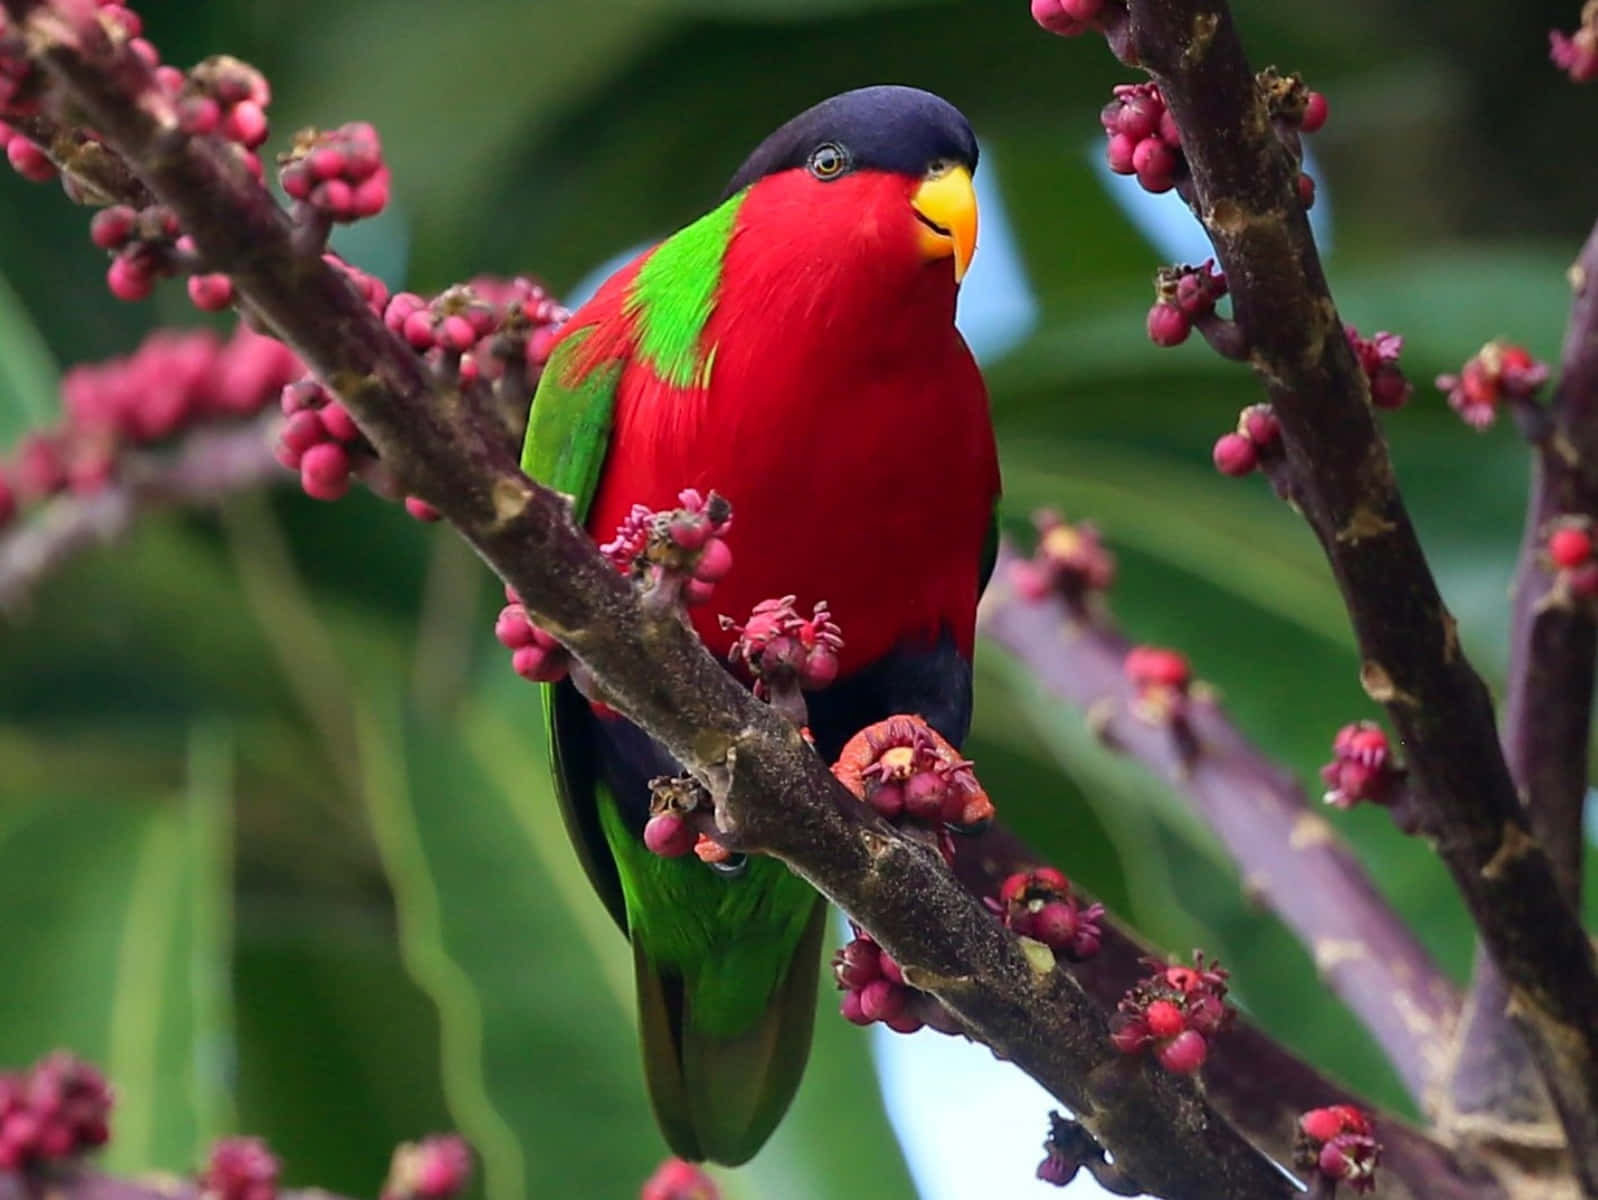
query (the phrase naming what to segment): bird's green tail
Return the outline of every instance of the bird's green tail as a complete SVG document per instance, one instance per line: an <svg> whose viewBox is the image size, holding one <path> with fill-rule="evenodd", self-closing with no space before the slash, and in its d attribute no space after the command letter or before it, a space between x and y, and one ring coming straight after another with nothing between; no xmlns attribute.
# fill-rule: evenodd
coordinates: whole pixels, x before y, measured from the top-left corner
<svg viewBox="0 0 1598 1200"><path fill-rule="evenodd" d="M710 1160L734 1167L747 1161L760 1149L788 1109L804 1071L813 1031L821 942L826 923L827 905L818 896L785 973L754 1020L735 1032L714 1031L717 1011L728 1007L718 989L758 986L761 974L740 969L738 945L707 972L692 978L652 963L639 942L633 942L642 1041L649 1091L657 1119L673 1152L690 1161Z"/></svg>

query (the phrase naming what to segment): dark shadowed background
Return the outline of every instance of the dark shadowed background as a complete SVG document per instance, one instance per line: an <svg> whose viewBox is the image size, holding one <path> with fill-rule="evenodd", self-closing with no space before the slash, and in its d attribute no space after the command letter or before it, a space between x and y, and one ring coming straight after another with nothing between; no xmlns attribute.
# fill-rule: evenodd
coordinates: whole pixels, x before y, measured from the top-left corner
<svg viewBox="0 0 1598 1200"><path fill-rule="evenodd" d="M481 1149L491 1197L626 1197L665 1151L649 1119L633 1041L628 956L569 853L543 776L535 691L514 677L490 634L499 587L448 531L419 525L363 491L327 506L286 487L200 513L150 519L125 545L80 559L0 625L0 1061L16 1065L62 1043L104 1064L123 1094L112 1165L186 1169L214 1134L236 1127L270 1137L294 1181L370 1193L397 1139L454 1125ZM335 244L391 284L428 292L476 273L533 273L564 294L597 264L698 214L764 132L824 94L872 81L912 82L944 93L973 119L1009 227L1015 268L977 297L1002 330L987 356L1013 528L1039 503L1097 520L1120 559L1114 605L1135 638L1183 647L1251 734L1312 784L1339 723L1371 714L1339 603L1308 532L1257 480L1226 481L1209 466L1209 445L1258 394L1247 374L1196 345L1160 352L1142 334L1153 268L1162 259L1104 185L1097 111L1124 72L1094 38L1065 43L1036 29L1023 1L707 0L228 2L142 5L151 37L176 64L226 50L261 66L274 84L272 151L298 126L367 118L379 126L396 183L392 210ZM1563 273L1598 205L1598 161L1589 152L1596 93L1574 88L1546 63L1546 29L1574 25L1577 1L1291 5L1245 0L1235 5L1255 64L1302 70L1331 99L1331 123L1311 141L1334 234L1332 285L1348 322L1402 332L1416 399L1385 419L1406 492L1470 653L1496 684L1503 669L1505 599L1523 503L1527 458L1510 429L1470 433L1428 383L1496 335L1554 356L1568 296ZM1173 951L1204 945L1234 969L1239 1000L1270 1030L1378 1101L1403 1104L1393 1076L1281 926L1248 904L1218 849L1155 781L1093 749L1080 716L1041 702L1023 675L991 648L981 652L974 756L1003 817L1080 882ZM58 368L127 351L156 323L200 324L177 283L140 306L111 300L80 209L0 171L0 445L53 409ZM810 1072L793 1115L735 1195L893 1200L914 1194L880 1104L864 1035L836 1018L828 992ZM1426 942L1461 978L1469 963L1469 928L1441 868L1375 810L1335 816ZM1170 195L1159 206L1176 230L1188 220ZM1042 1110L1012 1114L1043 1138Z"/></svg>

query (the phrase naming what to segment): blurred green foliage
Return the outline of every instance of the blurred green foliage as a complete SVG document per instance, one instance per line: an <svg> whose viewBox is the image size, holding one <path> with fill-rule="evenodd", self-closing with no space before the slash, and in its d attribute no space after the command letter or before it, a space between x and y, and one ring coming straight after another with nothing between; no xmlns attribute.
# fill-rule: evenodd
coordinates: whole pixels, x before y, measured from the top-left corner
<svg viewBox="0 0 1598 1200"><path fill-rule="evenodd" d="M663 1151L647 1115L633 1041L627 956L565 846L543 774L533 692L511 677L488 634L498 588L457 541L364 494L328 507L285 492L146 522L124 546L78 560L0 635L0 1062L19 1063L64 1043L104 1063L123 1094L113 1165L185 1169L219 1131L265 1133L285 1156L291 1181L369 1192L399 1139L453 1124L482 1150L488 1196L627 1196ZM414 4L401 0L146 5L150 35L176 63L226 49L259 64L275 83L275 131L360 117L378 123L396 176L395 210L351 235L344 249L393 283L429 290L477 272L533 271L561 290L606 256L693 216L762 133L822 94L878 79L924 84L965 108L989 147L1042 315L1036 335L990 370L1013 525L1043 502L1098 522L1121 557L1116 609L1135 637L1184 646L1251 734L1310 782L1338 722L1369 713L1339 603L1308 532L1260 484L1221 480L1208 466L1208 444L1256 394L1247 374L1194 347L1158 353L1140 332L1155 259L1091 173L1098 105L1122 72L1094 42L1062 43L1035 30L1023 4L736 0ZM1235 6L1256 61L1303 68L1332 99L1333 121L1315 143L1338 218L1333 285L1350 322L1405 332L1417 400L1385 420L1410 502L1471 654L1495 681L1503 672L1505 596L1524 498L1527 459L1510 432L1468 433L1425 384L1495 334L1555 352L1567 297L1562 271L1583 231L1593 163L1548 165L1546 149L1585 130L1591 95L1572 91L1543 63L1543 29L1574 19L1574 1L1519 5L1511 20L1486 0L1435 8L1397 0L1299 7L1244 0ZM1017 666L984 649L973 751L1009 822L1153 938L1180 951L1200 942L1235 967L1240 997L1262 1023L1338 1076L1404 1108L1392 1074L1275 920L1244 903L1235 872L1159 783L1094 748L1078 716L1042 702ZM198 321L174 285L143 307L110 300L79 209L0 172L0 440L51 412L55 366L127 351L153 323ZM830 1016L824 998L815 1059L795 1112L734 1195L907 1197L859 1033ZM1443 873L1423 846L1396 836L1380 812L1338 816L1387 893L1456 976L1468 969L1470 931ZM870 1155L870 1176L825 1169Z"/></svg>

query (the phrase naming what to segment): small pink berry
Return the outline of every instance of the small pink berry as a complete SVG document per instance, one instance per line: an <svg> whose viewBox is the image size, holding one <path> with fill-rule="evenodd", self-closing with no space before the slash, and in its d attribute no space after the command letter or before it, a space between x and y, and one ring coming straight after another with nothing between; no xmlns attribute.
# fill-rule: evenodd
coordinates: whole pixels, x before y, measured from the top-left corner
<svg viewBox="0 0 1598 1200"><path fill-rule="evenodd" d="M732 567L732 556L730 548L722 538L713 538L705 544L693 569L694 578L707 583L718 582L728 574Z"/></svg>
<svg viewBox="0 0 1598 1200"><path fill-rule="evenodd" d="M883 978L895 984L904 985L904 978L902 972L895 959L884 951L879 951L878 965Z"/></svg>
<svg viewBox="0 0 1598 1200"><path fill-rule="evenodd" d="M496 639L508 649L515 650L536 644L535 627L531 624L523 607L513 602L502 609L495 623L494 632Z"/></svg>
<svg viewBox="0 0 1598 1200"><path fill-rule="evenodd" d="M1312 90L1307 97L1304 111L1300 123L1302 133L1313 134L1317 132L1325 125L1329 111L1327 99L1324 94Z"/></svg>
<svg viewBox="0 0 1598 1200"><path fill-rule="evenodd" d="M221 131L225 137L252 150L266 140L270 128L265 113L259 104L247 99L240 101L229 108L221 123Z"/></svg>
<svg viewBox="0 0 1598 1200"><path fill-rule="evenodd" d="M692 851L697 840L697 834L679 814L664 811L651 817L644 827L644 840L647 848L656 855L670 858L681 857Z"/></svg>
<svg viewBox="0 0 1598 1200"><path fill-rule="evenodd" d="M867 1017L862 1009L860 992L856 990L845 990L840 1002L840 1013L846 1020L855 1025L864 1026L871 1024L873 1019Z"/></svg>
<svg viewBox="0 0 1598 1200"><path fill-rule="evenodd" d="M1312 177L1305 173L1300 173L1296 183L1298 197L1302 207L1307 211L1313 207L1316 196L1316 186Z"/></svg>
<svg viewBox="0 0 1598 1200"><path fill-rule="evenodd" d="M187 290L192 303L202 311L218 311L225 308L231 303L233 295L233 286L229 275L218 273L191 276L187 283Z"/></svg>
<svg viewBox="0 0 1598 1200"><path fill-rule="evenodd" d="M25 179L38 183L48 182L56 177L56 169L41 148L26 138L19 135L11 138L6 147L8 161L15 171Z"/></svg>
<svg viewBox="0 0 1598 1200"><path fill-rule="evenodd" d="M408 514L415 520L426 523L440 522L442 516L440 512L429 503L417 496L407 496L404 501L404 506Z"/></svg>
<svg viewBox="0 0 1598 1200"><path fill-rule="evenodd" d="M360 436L358 428L346 409L338 401L330 401L320 411L321 419L329 434L334 440L342 442L353 442Z"/></svg>
<svg viewBox="0 0 1598 1200"><path fill-rule="evenodd" d="M1307 1136L1319 1142L1327 1142L1344 1131L1343 1120L1335 1108L1321 1108L1308 1111L1301 1116L1299 1122L1300 1127Z"/></svg>
<svg viewBox="0 0 1598 1200"><path fill-rule="evenodd" d="M1106 161L1111 171L1117 174L1130 175L1135 172L1134 151L1141 142L1117 131L1109 137L1106 148Z"/></svg>
<svg viewBox="0 0 1598 1200"><path fill-rule="evenodd" d="M1593 552L1592 536L1583 528L1565 527L1553 531L1548 540L1549 555L1557 567L1569 570L1583 565L1591 560Z"/></svg>
<svg viewBox="0 0 1598 1200"><path fill-rule="evenodd" d="M90 221L90 237L94 244L100 248L113 251L121 248L131 238L137 219L137 214L130 205L115 205L98 211Z"/></svg>
<svg viewBox="0 0 1598 1200"><path fill-rule="evenodd" d="M1150 338L1157 346L1172 347L1180 344L1186 340L1191 330L1191 320L1175 305L1160 301L1150 308L1147 320L1147 331Z"/></svg>
<svg viewBox="0 0 1598 1200"><path fill-rule="evenodd" d="M1247 437L1236 433L1228 433L1219 438L1214 445L1212 456L1215 466L1222 474L1235 477L1245 476L1255 470L1258 465L1258 453L1254 442Z"/></svg>
<svg viewBox="0 0 1598 1200"><path fill-rule="evenodd" d="M147 298L153 289L154 281L152 273L137 259L122 254L112 260L107 272L107 282L110 292L119 300L134 302Z"/></svg>
<svg viewBox="0 0 1598 1200"><path fill-rule="evenodd" d="M1158 194L1169 190L1175 185L1175 175L1178 161L1172 149L1160 138L1149 136L1138 142L1132 156L1133 168L1141 184L1146 190Z"/></svg>
<svg viewBox="0 0 1598 1200"><path fill-rule="evenodd" d="M883 978L867 984L860 992L862 1012L873 1021L892 1019L903 1012L906 1000L906 989Z"/></svg>
<svg viewBox="0 0 1598 1200"><path fill-rule="evenodd" d="M1258 447L1268 447L1274 445L1280 438L1280 424L1270 404L1257 404L1244 409L1240 417L1241 432Z"/></svg>
<svg viewBox="0 0 1598 1200"><path fill-rule="evenodd" d="M304 491L313 498L325 501L336 501L346 494L350 481L350 459L343 446L335 442L323 442L309 448L302 456L300 466L301 481Z"/></svg>
<svg viewBox="0 0 1598 1200"><path fill-rule="evenodd" d="M1152 1035L1162 1039L1175 1037L1186 1027L1182 1010L1169 1000L1155 1000L1149 1004L1145 1014L1145 1019Z"/></svg>
<svg viewBox="0 0 1598 1200"><path fill-rule="evenodd" d="M1207 1056L1207 1041L1201 1034L1189 1029L1182 1032L1158 1049L1157 1054L1162 1065L1175 1074L1192 1074L1202 1066Z"/></svg>

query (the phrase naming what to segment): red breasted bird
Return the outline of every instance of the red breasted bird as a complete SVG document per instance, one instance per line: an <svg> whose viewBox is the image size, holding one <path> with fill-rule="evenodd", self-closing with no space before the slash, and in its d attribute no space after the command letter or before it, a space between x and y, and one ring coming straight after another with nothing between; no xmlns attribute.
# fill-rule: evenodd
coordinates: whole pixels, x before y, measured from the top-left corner
<svg viewBox="0 0 1598 1200"><path fill-rule="evenodd" d="M747 158L715 208L618 270L563 328L533 401L522 466L532 477L569 494L596 540L607 540L635 503L670 510L682 488L715 489L732 501L734 565L709 604L692 610L696 631L723 658L734 636L715 620L785 593L828 602L846 637L836 683L806 698L817 749L831 762L851 734L893 713L917 713L957 745L969 731L975 608L992 563L999 474L985 382L954 322L958 286L976 246L975 138L964 116L941 98L913 88L879 85L833 96L780 127ZM761 858L717 864L652 855L642 842L651 777L680 770L652 740L622 718L596 713L568 681L546 690L556 774L568 828L592 882L633 944L645 1068L654 1109L669 1146L682 1158L740 1164L759 1150L786 1111L804 1070L812 1032L826 904L779 861Z"/></svg>

